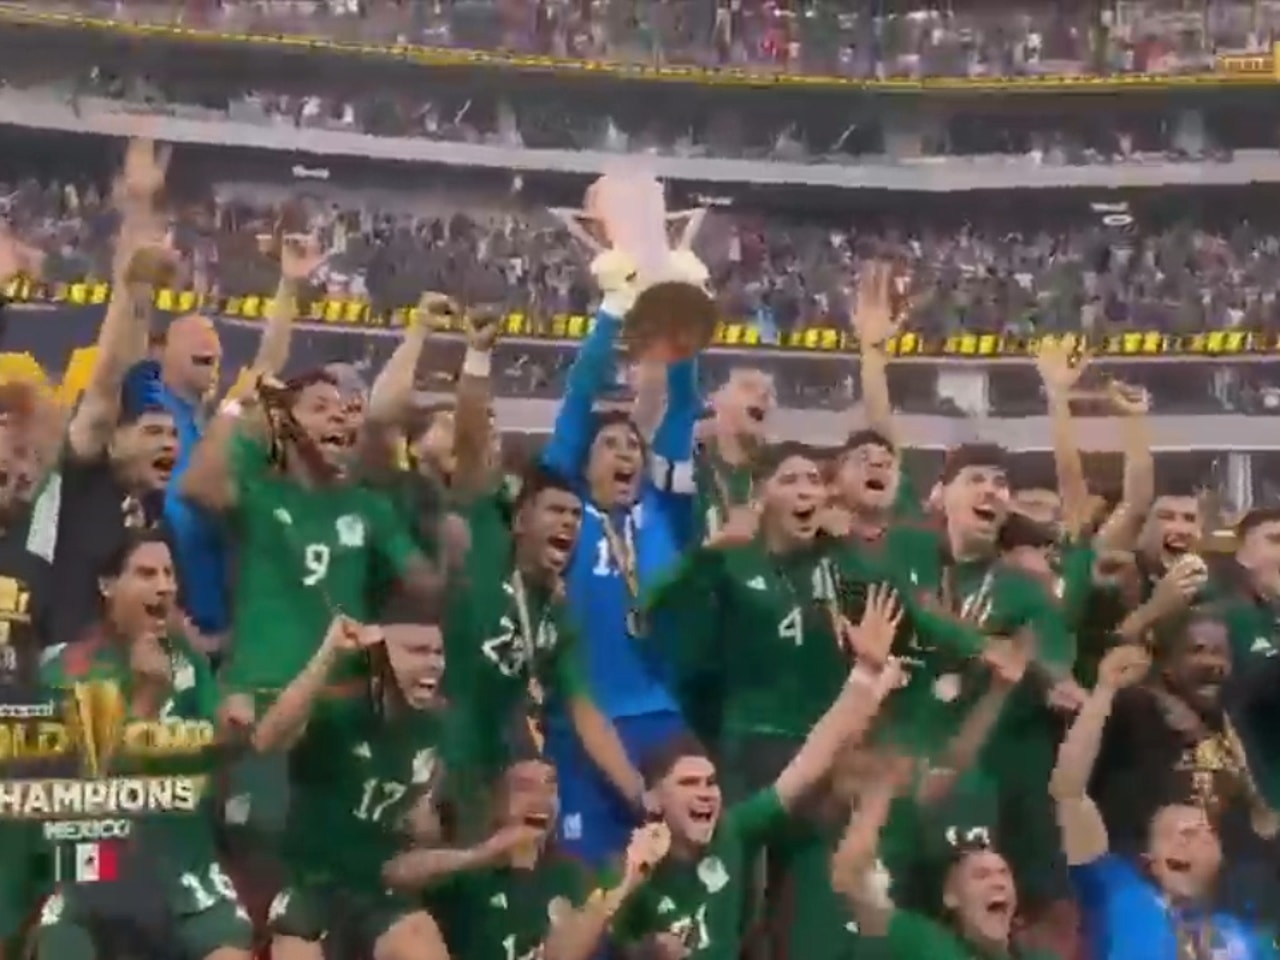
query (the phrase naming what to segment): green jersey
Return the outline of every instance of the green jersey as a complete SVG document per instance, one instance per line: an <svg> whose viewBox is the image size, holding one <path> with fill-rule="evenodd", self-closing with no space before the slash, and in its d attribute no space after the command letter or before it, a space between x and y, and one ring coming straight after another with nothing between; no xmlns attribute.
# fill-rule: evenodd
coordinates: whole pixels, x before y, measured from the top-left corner
<svg viewBox="0 0 1280 960"><path fill-rule="evenodd" d="M724 460L713 442L707 442L700 445L695 454L693 465L695 492L695 542L700 542L708 535L717 532L726 519L729 509L734 506L748 504L755 490L750 463L734 466Z"/></svg>
<svg viewBox="0 0 1280 960"><path fill-rule="evenodd" d="M886 938L889 954L892 960L917 960L924 957L930 960L995 960L993 954L986 949L967 943L955 931L924 915L905 910L896 910L892 916ZM1020 960L1060 960L1057 955L1046 951L1019 949L1016 955ZM1006 952L1005 957L1014 956Z"/></svg>
<svg viewBox="0 0 1280 960"><path fill-rule="evenodd" d="M173 914L180 917L203 912L221 900L235 900L235 892L218 866L210 776L222 760L215 738L218 686L203 656L191 648L183 637L168 639L171 655L171 694L154 718L140 718L127 709L119 748L109 757L106 775L117 779L137 775L169 781L168 800L161 808L132 818L129 843L143 852L150 869L156 870ZM117 683L125 705L132 701L132 677L127 650L103 637L68 645L42 667L42 681L55 695L68 694L74 684L98 682ZM146 744L167 743L189 747L181 753L146 749ZM132 752L130 743L144 743L141 752ZM151 730L133 732L144 725Z"/></svg>
<svg viewBox="0 0 1280 960"><path fill-rule="evenodd" d="M762 847L788 828L791 820L775 789L769 788L730 808L724 813L707 848L697 860L680 860L669 857L657 865L642 887L626 902L615 921L614 931L622 942L635 942L653 934L666 933L679 937L688 947L691 960L736 960L740 953L756 858Z"/></svg>
<svg viewBox="0 0 1280 960"><path fill-rule="evenodd" d="M838 839L828 831L814 833L803 841L779 846L770 868L780 870L783 881L781 897L773 905L772 922L783 938L785 946L779 956L807 960L873 960L876 941L861 937L848 903L833 887L831 879L832 858Z"/></svg>
<svg viewBox="0 0 1280 960"><path fill-rule="evenodd" d="M452 874L445 883L430 889L427 895L431 914L443 925L451 957L457 960L537 960L551 928L584 904L590 887L585 869L572 859L544 855L531 870L504 866Z"/></svg>
<svg viewBox="0 0 1280 960"><path fill-rule="evenodd" d="M293 790L285 836L286 859L303 884L330 884L362 894L380 895L384 888L381 879L382 866L406 845L402 819L417 798L432 787L443 764L447 716L443 711L406 709L384 717L368 696L325 699L317 704L302 739L289 754L290 780Z"/></svg>
<svg viewBox="0 0 1280 960"><path fill-rule="evenodd" d="M536 712L547 699L567 700L584 689L573 659L574 636L565 602L544 583L530 582L517 574L514 562L514 545L501 498L491 497L476 500L465 514L470 526L471 544L464 577L450 590L444 631L447 663L445 685L453 701L467 708L468 726L479 754L468 759L503 763L503 739L514 716L527 705Z"/></svg>
<svg viewBox="0 0 1280 960"><path fill-rule="evenodd" d="M237 546L238 568L231 656L222 678L235 689L279 690L291 682L317 650L337 609L361 623L377 620L372 606L387 572L400 577L418 553L408 529L398 521L386 497L358 484L308 488L271 468L264 447L242 434L232 440L232 464L238 498L230 519Z"/></svg>

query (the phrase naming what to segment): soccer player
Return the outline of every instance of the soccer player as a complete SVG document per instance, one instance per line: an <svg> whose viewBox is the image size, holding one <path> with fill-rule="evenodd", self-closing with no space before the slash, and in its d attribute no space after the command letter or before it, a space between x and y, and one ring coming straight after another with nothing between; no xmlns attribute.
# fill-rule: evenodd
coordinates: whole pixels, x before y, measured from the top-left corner
<svg viewBox="0 0 1280 960"><path fill-rule="evenodd" d="M865 661L848 673L844 688L775 781L750 797L724 809L717 767L694 740L682 738L666 745L646 761L649 789L645 801L654 815L660 815L670 832L670 851L651 871L647 881L626 901L615 922L615 934L629 949L656 949L667 956L732 958L739 955L757 853L792 825L791 813L797 801L825 775L843 743L860 738L874 719L883 700L901 679L897 663L886 658L901 617L892 593L873 590L855 640Z"/></svg>
<svg viewBox="0 0 1280 960"><path fill-rule="evenodd" d="M613 727L595 704L580 675L576 645L578 630L564 601L562 579L578 542L582 519L582 503L572 484L544 469L535 469L522 483L510 524L494 498L477 498L465 516L472 535L463 575L449 587L445 629L451 665L446 682L450 696L466 714L467 768L459 776L478 776L484 783L508 766L512 724L521 727L533 722L536 736L542 737L545 711L555 703L592 760L624 795L638 795L638 777Z"/></svg>
<svg viewBox="0 0 1280 960"><path fill-rule="evenodd" d="M38 960L90 960L101 955L93 932L116 923L144 937L171 930L185 956L207 960L247 960L253 937L252 925L216 855L213 814L206 785L197 780L190 783L191 807L150 813L133 822L124 876L113 883L62 882L43 906L34 936ZM204 776L220 754L215 740L216 684L202 657L181 637L168 633L177 594L169 546L153 532L134 535L105 566L102 578L103 613L97 629L59 652L45 667L45 684L56 693L68 693L75 683L104 681L116 684L126 700L127 723L175 724L202 732L192 740L192 755L166 758L130 756L127 730L107 772L111 776L176 774ZM133 894L114 904L107 888L117 885ZM173 944L150 942L145 949L164 952ZM137 921L138 916L159 917L155 927ZM126 867L132 860L139 873L130 877Z"/></svg>
<svg viewBox="0 0 1280 960"><path fill-rule="evenodd" d="M604 937L612 914L643 879L643 868L660 858L662 851L650 852L652 831L636 830L627 854L628 869L615 889L592 891L585 866L555 849L554 834L558 811L556 769L535 752L516 756L502 776L494 824L488 837L466 849L423 847L403 852L387 865L383 875L393 887L424 891L432 913L443 923L451 956L460 960L584 960L596 952Z"/></svg>
<svg viewBox="0 0 1280 960"><path fill-rule="evenodd" d="M717 685L722 691L722 756L735 798L771 782L840 690L840 679L848 664L847 627L839 606L839 584L846 579L868 586L874 573L843 545L820 536L818 514L827 492L817 463L804 445L784 442L761 452L755 460L761 510L739 507L701 549L691 552L650 597L649 615L667 631L654 639L670 657L684 690L704 690ZM977 629L929 614L906 595L907 581L899 585L914 629L940 644L977 652L983 641Z"/></svg>
<svg viewBox="0 0 1280 960"><path fill-rule="evenodd" d="M695 531L699 537L715 532L725 521L732 507L749 503L753 498L752 458L765 441L768 417L777 404L775 385L770 375L758 369L741 367L731 370L727 381L710 397L711 417L707 436L700 441L694 461L697 496Z"/></svg>
<svg viewBox="0 0 1280 960"><path fill-rule="evenodd" d="M417 807L430 805L449 752L449 713L440 691L446 661L441 629L409 605L380 628L364 627L345 617L335 618L317 652L269 708L252 735L255 749L264 752L288 751L292 791L283 848L291 879L270 907L274 960L306 960L320 955L320 941L329 935L347 935L351 949L379 960L423 960L447 956L436 924L412 897L389 892L383 877L384 865L411 842ZM360 683L326 694L326 686L341 678L343 660L372 656L380 663L371 685Z"/></svg>
<svg viewBox="0 0 1280 960"><path fill-rule="evenodd" d="M207 317L192 313L175 320L166 328L159 363L158 400L173 416L178 433L177 459L164 505L165 519L172 536L185 611L211 651L220 649L229 626L230 604L228 578L229 568L225 539L215 520L182 498L179 482L203 433L221 362L221 346L216 327ZM255 382L258 377L279 375L287 360L299 289L323 259L316 243L286 239L281 248L281 275L275 295L269 303L259 347L249 370L241 373L239 382Z"/></svg>
<svg viewBox="0 0 1280 960"><path fill-rule="evenodd" d="M585 505L580 539L565 572L565 593L581 641L575 655L583 671L586 689L617 730L628 756L630 783L598 767L598 759L558 712L552 711L547 746L560 774L563 806L561 838L568 848L595 866L624 848L636 819L642 784L631 765L652 746L683 730L683 720L658 668L646 661L637 641L650 631L642 610L642 590L677 561L692 521L691 467L693 431L700 407L694 359L672 364L667 371L667 408L654 434L650 452L630 414L619 411L596 413L594 405L611 381L614 349L625 317L636 295L634 266L620 253L610 252L592 264L604 295L592 329L572 365L552 436L542 455L544 466L570 481Z"/></svg>
<svg viewBox="0 0 1280 960"><path fill-rule="evenodd" d="M336 609L361 622L374 622L374 601L389 575L428 603L443 583L435 566L425 559L383 495L348 481L344 474L349 448L345 410L337 387L328 375L318 371L294 378L272 397L270 411L257 403L231 401L206 432L181 483L186 495L206 508L225 515L239 551L232 643L220 677L228 692L227 712L248 721L309 662ZM254 833L277 834L282 826L287 782L281 758L257 753L232 773L230 819ZM349 676L360 673L361 663L349 662Z"/></svg>
<svg viewBox="0 0 1280 960"><path fill-rule="evenodd" d="M902 909L895 905L889 891L889 881L878 855L880 833L889 816L892 803L904 784L888 775L865 792L832 861L832 884L846 898L858 929L868 955L901 958L927 957L931 960L968 960L975 956L1016 956L1033 960L1059 960L1054 954L1015 949L1012 944L1013 925L1018 906L1017 892L1008 861L978 837L956 843L943 876L941 901L931 911Z"/></svg>

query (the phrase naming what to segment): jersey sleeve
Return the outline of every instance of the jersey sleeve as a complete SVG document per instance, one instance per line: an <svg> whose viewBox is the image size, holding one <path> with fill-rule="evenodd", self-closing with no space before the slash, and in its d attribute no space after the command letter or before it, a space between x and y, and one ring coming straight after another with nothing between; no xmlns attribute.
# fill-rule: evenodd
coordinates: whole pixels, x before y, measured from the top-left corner
<svg viewBox="0 0 1280 960"><path fill-rule="evenodd" d="M748 848L757 847L788 828L792 820L775 787L771 786L760 791L743 801L731 807L728 813L729 826Z"/></svg>
<svg viewBox="0 0 1280 960"><path fill-rule="evenodd" d="M366 497L365 514L372 530L372 544L378 559L384 561L388 569L397 576L404 575L412 558L421 554L409 528L398 520L390 500L379 492L366 488L364 492Z"/></svg>

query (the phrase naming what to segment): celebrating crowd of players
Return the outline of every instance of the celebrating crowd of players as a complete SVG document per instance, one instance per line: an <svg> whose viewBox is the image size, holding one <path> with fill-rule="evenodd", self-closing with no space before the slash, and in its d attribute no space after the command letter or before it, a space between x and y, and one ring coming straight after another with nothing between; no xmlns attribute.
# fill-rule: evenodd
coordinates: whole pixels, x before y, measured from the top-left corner
<svg viewBox="0 0 1280 960"><path fill-rule="evenodd" d="M634 407L600 403L615 379L615 346L638 290L625 250L595 260L600 308L571 370L551 441L516 483L503 474L488 385L497 325L485 309L428 293L367 398L329 369L285 375L296 292L319 256L296 236L280 243L281 283L253 366L215 403L220 344L207 319L186 316L152 337L148 296L173 270L157 203L166 153L141 139L130 144L113 199L120 213L113 292L88 386L64 424L37 391L10 383L3 390L0 578L28 598L7 619L18 665L51 689L98 678L119 682L134 720L187 718L217 723L214 784L197 810L144 818L128 843L119 885L53 879L49 851L28 823L0 823L0 930L11 958L30 948L40 960L177 956L231 960L268 948L277 960L338 956L396 960L586 960L603 949L667 960L739 956L1076 957L1082 941L1094 959L1268 957L1280 905L1276 851L1280 512L1254 511L1241 520L1235 560L1213 576L1196 552L1201 520L1194 491L1158 489L1144 432L1145 395L1117 383L1109 392L1128 439L1124 497L1107 516L1096 516L1072 433L1070 396L1087 359L1046 347L1037 360L1052 410L1058 489L1010 489L1004 450L985 444L955 448L929 496L901 474L885 370L898 310L892 267L870 262L860 270L855 314L866 420L831 450L767 440L773 387L759 371L737 370L704 407L693 359L642 368ZM415 411L412 377L437 323L463 323L468 339L453 406ZM0 269L30 269L30 251L6 235Z"/></svg>

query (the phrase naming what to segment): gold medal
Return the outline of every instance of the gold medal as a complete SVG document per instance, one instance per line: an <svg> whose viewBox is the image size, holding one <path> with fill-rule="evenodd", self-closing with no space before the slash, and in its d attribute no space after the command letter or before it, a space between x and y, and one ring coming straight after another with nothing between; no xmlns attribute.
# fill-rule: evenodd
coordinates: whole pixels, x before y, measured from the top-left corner
<svg viewBox="0 0 1280 960"><path fill-rule="evenodd" d="M959 697L962 685L960 676L955 673L949 673L939 676L934 682L932 688L934 698L943 703L952 703Z"/></svg>

